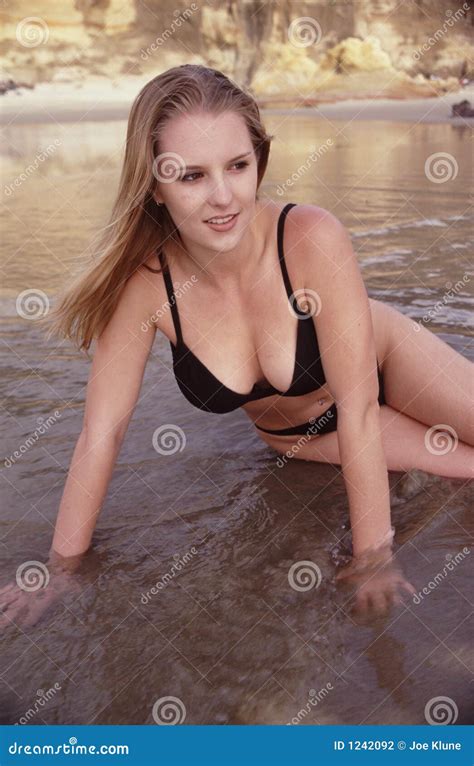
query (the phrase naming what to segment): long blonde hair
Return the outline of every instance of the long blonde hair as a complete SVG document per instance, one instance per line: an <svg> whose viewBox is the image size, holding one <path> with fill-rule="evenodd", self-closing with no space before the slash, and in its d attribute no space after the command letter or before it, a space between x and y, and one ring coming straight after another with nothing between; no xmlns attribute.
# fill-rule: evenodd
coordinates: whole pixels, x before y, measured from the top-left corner
<svg viewBox="0 0 474 766"><path fill-rule="evenodd" d="M257 159L257 192L267 167L272 136L267 135L261 120L258 106L252 95L244 91L221 72L201 65L186 64L168 70L149 81L138 94L132 106L128 122L125 155L116 198L108 224L102 229L92 257L93 262L62 294L57 306L45 318L49 328L48 337L55 334L72 340L80 350L87 351L93 339L101 333L112 315L128 278L157 250L170 238L183 248L182 240L165 205L157 205L154 198L157 180L153 172L153 164L160 153L159 146L160 133L166 121L179 114L202 111L217 115L229 110L241 115L246 123Z"/></svg>

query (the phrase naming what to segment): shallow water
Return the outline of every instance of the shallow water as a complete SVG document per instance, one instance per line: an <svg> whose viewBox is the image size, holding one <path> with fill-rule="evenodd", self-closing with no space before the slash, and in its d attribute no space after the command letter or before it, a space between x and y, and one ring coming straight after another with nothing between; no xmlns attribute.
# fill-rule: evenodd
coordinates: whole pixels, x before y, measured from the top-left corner
<svg viewBox="0 0 474 766"><path fill-rule="evenodd" d="M153 703L166 695L179 698L187 723L424 724L425 706L438 696L450 698L458 709L457 723L472 723L472 588L468 589L472 555L458 555L472 542L472 484L424 474L390 474L397 548L406 577L418 590L429 589L418 605L408 600L385 618L359 621L350 612L350 594L335 587L334 550L348 527L347 499L338 467L293 460L278 469L275 453L259 440L243 411L220 416L197 411L182 397L171 374L168 342L157 336L144 379L141 395L118 461L94 538L94 548L77 576L82 588L26 632L9 627L3 641L0 707L2 723L14 723L33 708L32 724L153 724ZM2 584L12 580L21 562L46 559L69 462L81 424L89 362L66 344L46 343L35 321L19 317L14 302L23 289L42 290L49 298L75 269L112 202L121 157L125 122L61 124L25 125L6 128L5 184L12 184L41 151L56 142L54 151L4 197L9 211L3 215L2 302L7 318L3 326L3 425L5 457L20 449L41 421L58 410L54 425L4 471L0 548ZM267 116L267 129L276 136L262 194L278 200L317 203L337 214L352 233L369 295L387 302L419 321L439 301L426 326L472 360L472 258L473 238L471 132L465 127L329 121L288 114ZM187 439L184 451L158 455L151 442L155 429L169 423L181 426ZM293 563L308 560L320 567L321 583L306 592L289 586L288 573ZM449 152L452 179L438 184L425 176L425 161L434 152ZM330 137L329 150L297 172ZM56 690L43 705L39 700L55 685ZM159 580L162 584L155 596L149 592Z"/></svg>

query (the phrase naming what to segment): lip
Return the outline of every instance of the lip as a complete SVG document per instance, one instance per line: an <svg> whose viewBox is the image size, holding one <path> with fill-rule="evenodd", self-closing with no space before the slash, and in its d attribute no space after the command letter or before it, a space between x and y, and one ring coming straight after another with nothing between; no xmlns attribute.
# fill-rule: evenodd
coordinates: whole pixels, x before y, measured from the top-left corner
<svg viewBox="0 0 474 766"><path fill-rule="evenodd" d="M208 220L203 222L211 228L216 231L227 231L233 228L237 220L239 213L234 213L232 219L228 222L223 224L219 224L211 223ZM224 216L218 216L221 217L226 217Z"/></svg>

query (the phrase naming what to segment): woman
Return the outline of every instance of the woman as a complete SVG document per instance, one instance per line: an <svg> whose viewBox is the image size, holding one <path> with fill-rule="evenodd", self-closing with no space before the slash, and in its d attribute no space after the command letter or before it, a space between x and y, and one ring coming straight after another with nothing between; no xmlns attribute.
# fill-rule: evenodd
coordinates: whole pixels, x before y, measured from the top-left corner
<svg viewBox="0 0 474 766"><path fill-rule="evenodd" d="M368 298L348 234L336 217L314 205L280 205L257 196L268 162L271 137L266 134L255 101L221 73L201 66L185 65L168 70L148 83L137 96L130 113L124 162L117 199L99 251L102 257L71 287L53 315L52 329L87 351L94 337L97 341L88 387L83 427L74 452L57 519L49 563L54 575L45 593L24 593L12 585L3 590L4 609L13 621L23 605L38 612L68 586L68 574L87 551L120 447L139 394L144 371L157 329L170 341L176 379L184 395L201 410L225 413L241 406L256 426L256 434L281 455L341 465L348 496L352 536L352 562L337 576L349 578L358 585L358 604L383 610L391 600L400 601L400 590L415 592L392 562L388 470L404 471L415 468L449 477L472 477L474 436L468 417L471 364L430 332L388 306ZM428 448L427 432L441 424L455 430L457 450L440 455Z"/></svg>

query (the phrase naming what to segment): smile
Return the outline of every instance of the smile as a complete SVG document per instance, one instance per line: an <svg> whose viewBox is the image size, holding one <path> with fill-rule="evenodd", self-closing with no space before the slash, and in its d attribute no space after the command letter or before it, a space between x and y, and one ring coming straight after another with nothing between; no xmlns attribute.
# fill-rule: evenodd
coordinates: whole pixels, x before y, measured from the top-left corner
<svg viewBox="0 0 474 766"><path fill-rule="evenodd" d="M235 223L239 214L238 213L223 217L215 217L208 219L205 223L215 231L219 231L221 232L228 231L235 226Z"/></svg>
<svg viewBox="0 0 474 766"><path fill-rule="evenodd" d="M231 214L225 217L214 217L209 219L205 222L210 223L222 224L228 222L238 214Z"/></svg>

